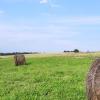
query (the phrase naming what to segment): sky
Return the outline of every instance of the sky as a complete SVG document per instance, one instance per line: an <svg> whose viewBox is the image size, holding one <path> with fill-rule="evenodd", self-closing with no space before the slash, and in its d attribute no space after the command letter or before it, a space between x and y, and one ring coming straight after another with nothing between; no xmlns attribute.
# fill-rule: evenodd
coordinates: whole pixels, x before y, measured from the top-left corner
<svg viewBox="0 0 100 100"><path fill-rule="evenodd" d="M78 49L82 51L100 51L100 45L99 47L100 39L100 0L0 0L0 52L21 52L25 51L40 52L58 52L66 50L72 50L77 48Z"/></svg>

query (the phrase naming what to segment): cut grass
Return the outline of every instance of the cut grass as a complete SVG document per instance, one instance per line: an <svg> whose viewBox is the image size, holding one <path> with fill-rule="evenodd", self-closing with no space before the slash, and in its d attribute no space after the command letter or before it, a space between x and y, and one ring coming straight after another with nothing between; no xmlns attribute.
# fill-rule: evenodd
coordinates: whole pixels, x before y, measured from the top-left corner
<svg viewBox="0 0 100 100"><path fill-rule="evenodd" d="M14 65L13 58L11 57L5 58L1 58L0 61L0 100L86 100L85 83L86 75L89 68L90 64L92 60L90 57L86 56L82 58L82 57L63 56L59 56L34 57L27 57L27 65L17 67Z"/></svg>

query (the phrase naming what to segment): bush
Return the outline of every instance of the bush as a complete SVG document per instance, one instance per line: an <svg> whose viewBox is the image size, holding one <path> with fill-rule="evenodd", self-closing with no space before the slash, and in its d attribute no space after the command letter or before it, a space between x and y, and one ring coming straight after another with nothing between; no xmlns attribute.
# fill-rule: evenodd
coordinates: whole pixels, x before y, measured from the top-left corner
<svg viewBox="0 0 100 100"><path fill-rule="evenodd" d="M79 51L80 50L76 49L72 52L79 53Z"/></svg>

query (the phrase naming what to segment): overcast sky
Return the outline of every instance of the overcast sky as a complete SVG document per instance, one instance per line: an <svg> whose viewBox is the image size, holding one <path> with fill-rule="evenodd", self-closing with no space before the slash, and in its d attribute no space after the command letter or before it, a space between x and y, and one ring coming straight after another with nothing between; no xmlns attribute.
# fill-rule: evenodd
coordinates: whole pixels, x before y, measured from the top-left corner
<svg viewBox="0 0 100 100"><path fill-rule="evenodd" d="M27 51L39 51L43 52L48 51L54 51L72 50L76 48L80 49L82 51L88 51L86 50L95 51L99 51L100 49L99 42L100 44L100 0L0 0L0 52L6 52Z"/></svg>

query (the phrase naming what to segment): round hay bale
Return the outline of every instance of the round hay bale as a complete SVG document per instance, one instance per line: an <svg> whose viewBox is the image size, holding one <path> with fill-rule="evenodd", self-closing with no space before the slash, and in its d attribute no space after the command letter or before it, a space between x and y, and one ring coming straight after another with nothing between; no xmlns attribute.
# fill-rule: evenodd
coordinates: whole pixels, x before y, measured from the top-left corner
<svg viewBox="0 0 100 100"><path fill-rule="evenodd" d="M20 54L18 54L14 56L15 65L17 66L21 65L25 65L26 64L26 60L24 55Z"/></svg>
<svg viewBox="0 0 100 100"><path fill-rule="evenodd" d="M100 58L99 58L95 60L92 65L89 71L87 78L86 84L87 94L88 100L100 100Z"/></svg>

